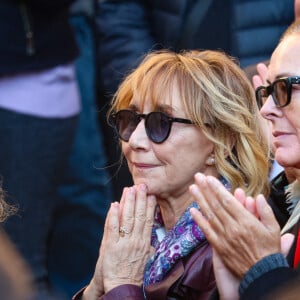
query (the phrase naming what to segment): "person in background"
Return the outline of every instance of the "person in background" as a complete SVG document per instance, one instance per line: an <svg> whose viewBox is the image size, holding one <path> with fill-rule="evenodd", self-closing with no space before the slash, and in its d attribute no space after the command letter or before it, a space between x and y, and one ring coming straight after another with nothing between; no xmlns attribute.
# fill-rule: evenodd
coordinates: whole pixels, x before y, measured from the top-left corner
<svg viewBox="0 0 300 300"><path fill-rule="evenodd" d="M52 291L49 276L49 269L59 268L59 264L55 260L54 265L49 265L49 249L61 246L53 244L52 231L55 227L57 209L61 208L61 199L58 194L58 188L68 164L69 156L73 145L80 108L80 100L74 62L78 54L78 50L72 29L69 23L69 11L72 0L2 0L0 4L0 36L1 40L0 55L0 137L1 141L0 162L0 175L7 202L18 208L18 212L8 218L4 224L3 228L32 271L34 282L42 297L52 296ZM64 212L66 215L71 211L66 208Z"/></svg>
<svg viewBox="0 0 300 300"><path fill-rule="evenodd" d="M215 286L214 276L212 270L211 249L202 231L196 230L189 211L191 207L197 207L189 193L188 187L192 183L195 172L199 171L221 179L225 187L230 190L240 185L244 186L249 194L268 193L268 144L260 124L261 120L257 107L252 86L233 59L218 51L185 51L180 54L166 50L148 54L143 61L121 84L114 98L111 109L110 119L116 130L135 185L124 189L121 201L112 204L107 217L100 253L94 276L88 286L76 294L72 299L123 299L127 298L142 299L208 299Z"/></svg>
<svg viewBox="0 0 300 300"><path fill-rule="evenodd" d="M25 300L33 300L35 296L35 291L33 281L30 270L1 227L0 232L0 299ZM2 225L5 220L17 212L16 207L10 206L5 200L5 193L0 186L0 224Z"/></svg>
<svg viewBox="0 0 300 300"><path fill-rule="evenodd" d="M176 51L188 49L201 49L222 50L237 58L242 68L268 59L279 40L281 34L294 19L294 0L253 0L249 1L239 0L164 0L103 0L97 2L97 31L99 43L98 54L99 68L99 102L103 109L99 119L103 125L110 169L113 180L115 199L119 199L124 186L132 185L132 181L126 164L126 160L121 158L121 150L116 145L117 137L113 135L112 129L107 125L105 116L112 96L116 91L120 82L132 69L138 65L144 55L151 50L167 48Z"/></svg>
<svg viewBox="0 0 300 300"><path fill-rule="evenodd" d="M298 176L299 171L295 168L284 168L278 164L278 162L272 157L272 166L271 170L270 175L269 174L271 187L270 194L268 200L269 205L271 206L277 220L282 229L289 217L289 212L288 208L289 204L287 200L290 198L290 184L293 183ZM267 85L268 84L267 80L269 60L265 62L261 62L256 65L248 66L245 70L248 77L252 82L255 89L263 85ZM295 20L300 17L300 0L294 0L294 10ZM269 129L270 139L272 145L272 125L270 121L266 120L269 126L267 128ZM272 152L275 152L274 146Z"/></svg>
<svg viewBox="0 0 300 300"><path fill-rule="evenodd" d="M95 0L77 0L71 7L70 21L80 50L80 54L76 61L75 69L80 91L81 109L74 142L70 155L66 171L62 176L58 190L60 201L55 213L55 221L51 233L51 244L49 248L49 279L53 288L70 299L79 288L88 283L91 279L98 256L99 244L102 238L105 218L111 201L111 184L106 167L106 154L104 148L102 133L98 123L96 101L96 63L95 54L96 44L94 32L94 14Z"/></svg>
<svg viewBox="0 0 300 300"><path fill-rule="evenodd" d="M211 177L207 177L202 174L197 174L195 184L190 187L191 193L199 204L201 212L191 209L193 217L203 231L214 249L215 271L219 293L223 299L264 299L276 295L279 289L288 288L288 284L299 279L300 243L299 227L300 207L300 186L299 182L300 154L300 125L299 121L300 99L300 19L298 18L287 29L271 57L267 77L267 85L260 86L256 91L257 100L262 116L271 122L272 128L273 143L275 148L275 159L285 168L291 168L296 179L290 186L288 205L289 218L281 231L272 210L262 195L255 197L246 197L242 189L235 190L234 195L223 189L222 184Z"/></svg>

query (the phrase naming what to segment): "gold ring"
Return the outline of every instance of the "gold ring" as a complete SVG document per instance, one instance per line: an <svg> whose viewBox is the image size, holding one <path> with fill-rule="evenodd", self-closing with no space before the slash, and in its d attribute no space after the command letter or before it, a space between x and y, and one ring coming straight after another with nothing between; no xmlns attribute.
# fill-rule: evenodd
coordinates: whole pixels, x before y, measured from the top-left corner
<svg viewBox="0 0 300 300"><path fill-rule="evenodd" d="M129 231L123 226L122 225L119 229L119 233L122 238L123 236L124 238L125 234L129 234Z"/></svg>

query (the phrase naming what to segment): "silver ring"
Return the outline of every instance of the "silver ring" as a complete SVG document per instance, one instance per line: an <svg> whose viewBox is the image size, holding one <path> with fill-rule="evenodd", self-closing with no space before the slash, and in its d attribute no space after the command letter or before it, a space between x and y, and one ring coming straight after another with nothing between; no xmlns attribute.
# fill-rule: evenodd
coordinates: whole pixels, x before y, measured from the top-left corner
<svg viewBox="0 0 300 300"><path fill-rule="evenodd" d="M122 225L119 229L119 233L122 238L123 236L124 238L125 234L129 234L129 231L123 226Z"/></svg>

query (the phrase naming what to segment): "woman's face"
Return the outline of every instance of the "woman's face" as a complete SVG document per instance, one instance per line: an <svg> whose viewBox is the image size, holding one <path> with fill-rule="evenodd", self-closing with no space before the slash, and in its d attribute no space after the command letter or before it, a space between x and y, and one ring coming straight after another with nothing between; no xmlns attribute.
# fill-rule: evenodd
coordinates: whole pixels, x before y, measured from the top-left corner
<svg viewBox="0 0 300 300"><path fill-rule="evenodd" d="M292 87L291 101L288 106L281 108L276 107L271 96L270 95L261 109L261 113L263 117L271 121L272 127L272 137L275 150L275 159L284 167L300 167L300 85L297 84ZM287 76L300 76L300 35L292 35L287 38L277 47L272 56L269 67L268 76L268 80L270 83L279 78Z"/></svg>
<svg viewBox="0 0 300 300"><path fill-rule="evenodd" d="M188 192L188 186L194 182L194 174L199 171L206 174L217 175L216 166L207 164L208 161L211 162L211 155L213 152L213 145L197 126L191 124L173 123L169 137L163 143L159 144L152 142L148 137L145 130L145 122L143 118L133 132L128 142L122 141L122 149L126 159L135 184L145 183L148 188L148 192L162 198L175 197L179 197ZM172 117L183 118L188 118L184 111L178 92L175 88L172 97L172 103L168 100L162 100L159 104L164 109L161 109ZM150 103L146 103L142 111L137 97L134 96L130 106L135 108L137 112L147 114L151 112Z"/></svg>

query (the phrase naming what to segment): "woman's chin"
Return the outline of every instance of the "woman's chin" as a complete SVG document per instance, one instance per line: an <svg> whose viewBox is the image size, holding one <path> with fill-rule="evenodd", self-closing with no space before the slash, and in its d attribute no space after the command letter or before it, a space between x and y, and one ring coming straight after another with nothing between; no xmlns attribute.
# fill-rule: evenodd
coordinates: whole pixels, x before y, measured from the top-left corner
<svg viewBox="0 0 300 300"><path fill-rule="evenodd" d="M297 157L297 159L293 159L293 157L287 157L286 155L284 156L275 156L275 158L279 165L280 165L284 168L300 168L300 157Z"/></svg>

